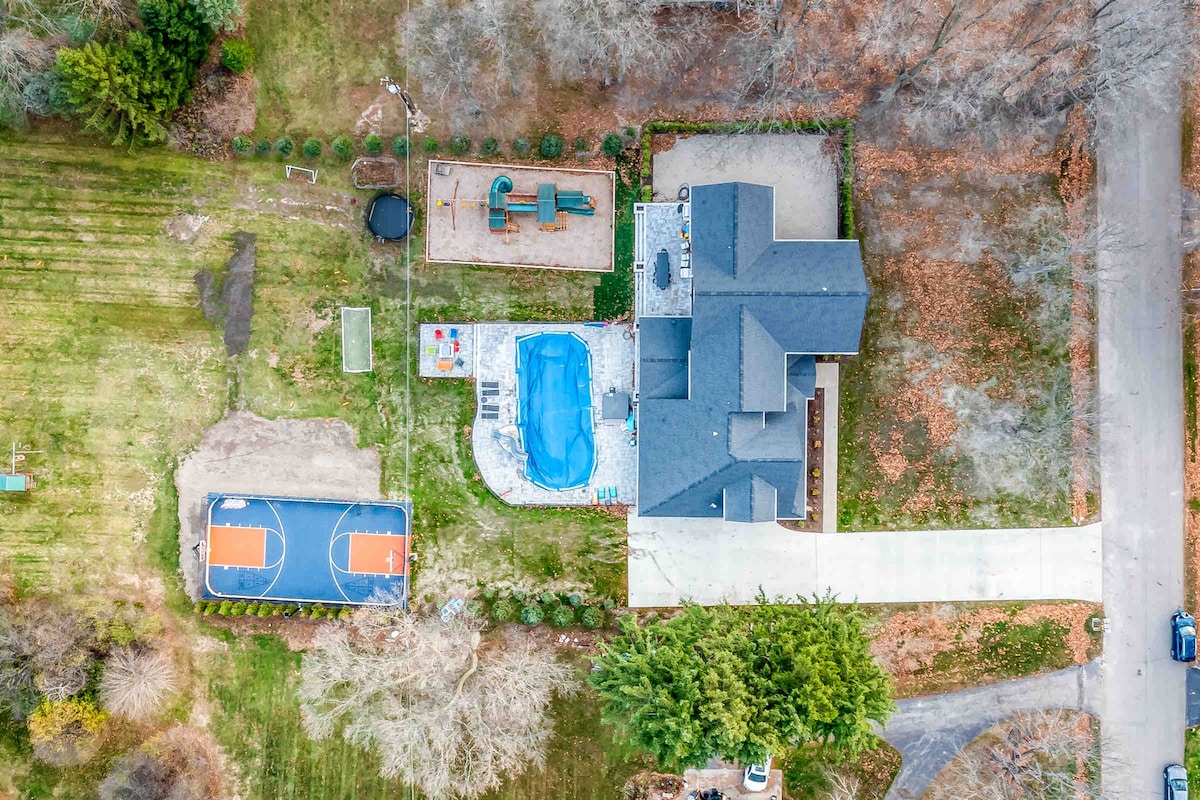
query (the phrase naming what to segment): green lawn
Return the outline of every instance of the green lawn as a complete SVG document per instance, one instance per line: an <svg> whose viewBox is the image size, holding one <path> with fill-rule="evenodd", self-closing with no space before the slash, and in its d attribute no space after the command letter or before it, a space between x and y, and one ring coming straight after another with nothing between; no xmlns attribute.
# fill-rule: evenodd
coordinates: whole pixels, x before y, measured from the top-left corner
<svg viewBox="0 0 1200 800"><path fill-rule="evenodd" d="M175 578L178 550L173 465L230 406L268 416L340 417L355 425L362 445L379 445L383 458L385 494L404 495L406 380L407 334L403 300L404 248L371 246L348 199L369 197L348 187L345 169L327 157L317 187L284 182L278 161L257 158L214 164L155 149L126 153L51 130L0 138L0 370L0 442L17 439L45 452L29 456L39 487L28 495L0 497L0 563L26 590L140 597L166 578L164 614L179 614L169 628L186 640L197 626ZM624 521L592 511L510 509L489 493L475 477L467 435L474 403L469 383L413 379L410 477L420 569L414 592L436 597L441 578L581 586L590 594L620 597L624 592ZM230 651L196 655L197 693L207 693L216 732L241 777L243 797L393 797L398 787L379 779L374 760L337 742L309 743L298 728L293 688L298 655L285 651L275 639L230 640ZM552 272L428 266L414 263L414 319L589 319L596 277ZM502 797L611 797L633 768L614 748L587 696L559 704L560 723L548 769L522 777ZM231 252L234 230L258 235L254 316L248 352L229 360L218 332L202 317L192 276L202 268L220 272ZM75 786L95 784L95 775L33 767L19 731L10 728L0 743L0 791L13 780L24 796L77 796ZM341 373L338 310L343 303L373 308L375 372L356 376ZM183 244L167 234L167 223L182 212L208 218L195 240Z"/></svg>
<svg viewBox="0 0 1200 800"><path fill-rule="evenodd" d="M213 711L212 729L227 751L238 754L244 800L273 800L277 798L358 800L407 796L403 784L378 777L378 760L337 737L315 743L305 737L300 727L300 714L295 692L300 655L290 651L282 641L272 636L254 636L232 641L228 652L210 653L204 666L209 701ZM494 800L613 800L626 779L640 768L642 763L615 744L610 730L599 722L597 709L586 692L581 698L556 702L553 711L558 722L548 751L545 770L531 770L487 797Z"/></svg>

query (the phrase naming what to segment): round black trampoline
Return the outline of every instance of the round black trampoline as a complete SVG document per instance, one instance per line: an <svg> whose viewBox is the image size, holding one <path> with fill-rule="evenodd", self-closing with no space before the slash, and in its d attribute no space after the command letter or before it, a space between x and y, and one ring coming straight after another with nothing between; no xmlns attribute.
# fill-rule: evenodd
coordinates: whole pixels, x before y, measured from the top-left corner
<svg viewBox="0 0 1200 800"><path fill-rule="evenodd" d="M383 193L373 199L367 213L367 225L373 235L386 240L402 240L408 236L415 214L406 198L390 193Z"/></svg>

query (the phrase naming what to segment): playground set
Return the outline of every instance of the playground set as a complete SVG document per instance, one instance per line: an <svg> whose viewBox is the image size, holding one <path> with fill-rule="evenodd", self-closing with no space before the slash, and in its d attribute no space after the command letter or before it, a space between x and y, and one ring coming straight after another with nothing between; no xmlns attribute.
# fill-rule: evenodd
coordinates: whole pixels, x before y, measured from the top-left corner
<svg viewBox="0 0 1200 800"><path fill-rule="evenodd" d="M552 183L539 183L535 194L513 192L514 184L508 176L500 175L493 180L489 193L488 208L489 231L495 235L520 232L520 225L509 216L514 213L536 213L540 230L550 232L568 230L567 216L571 215L594 216L596 206L595 201L580 190L558 190L557 185Z"/></svg>
<svg viewBox="0 0 1200 800"><path fill-rule="evenodd" d="M429 164L428 205L425 235L426 261L439 263L611 271L613 263L613 235L615 219L615 177L613 172L493 163L433 161Z"/></svg>

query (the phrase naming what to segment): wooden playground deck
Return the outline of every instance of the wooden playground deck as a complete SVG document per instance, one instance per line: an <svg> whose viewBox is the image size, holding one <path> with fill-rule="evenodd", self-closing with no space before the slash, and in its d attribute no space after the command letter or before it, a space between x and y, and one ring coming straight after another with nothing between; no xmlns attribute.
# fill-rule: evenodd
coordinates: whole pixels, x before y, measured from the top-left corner
<svg viewBox="0 0 1200 800"><path fill-rule="evenodd" d="M612 172L561 168L535 168L506 164L492 164L435 160L429 163L426 226L426 260L432 262L566 269L608 272L613 269L613 241L615 197L615 177ZM565 213L557 230L540 228L536 214L513 213L510 218L519 224L520 231L497 235L488 231L488 193L493 179L504 174L513 180L515 195L535 193L539 183L554 183L562 190L580 190L594 198L596 206L594 217Z"/></svg>

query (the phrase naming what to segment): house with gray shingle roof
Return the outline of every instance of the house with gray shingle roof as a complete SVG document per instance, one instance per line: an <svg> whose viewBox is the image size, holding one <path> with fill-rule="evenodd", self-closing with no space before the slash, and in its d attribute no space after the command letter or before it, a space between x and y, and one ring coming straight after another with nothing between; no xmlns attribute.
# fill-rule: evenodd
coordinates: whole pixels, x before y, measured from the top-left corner
<svg viewBox="0 0 1200 800"><path fill-rule="evenodd" d="M774 189L760 185L729 183L691 188L689 209L689 246L690 313L671 316L638 316L638 512L640 516L719 517L740 523L805 518L806 468L808 402L814 397L817 356L857 354L869 294L857 240L778 240L774 232Z"/></svg>

